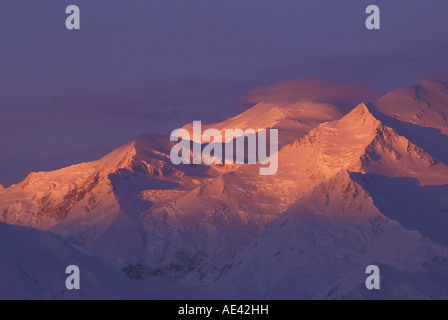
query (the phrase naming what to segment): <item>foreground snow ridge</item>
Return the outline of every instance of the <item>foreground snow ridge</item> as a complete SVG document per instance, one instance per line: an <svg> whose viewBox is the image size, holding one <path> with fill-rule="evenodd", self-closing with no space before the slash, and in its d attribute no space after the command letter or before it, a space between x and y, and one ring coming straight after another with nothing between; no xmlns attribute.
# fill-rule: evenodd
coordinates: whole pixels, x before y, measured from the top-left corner
<svg viewBox="0 0 448 320"><path fill-rule="evenodd" d="M92 299L96 298L211 299L448 299L448 85L441 82L427 82L392 92L373 103L362 103L344 115L334 106L300 102L283 106L261 102L242 114L218 124L204 125L202 129L216 128L215 134L226 129L274 129L279 131L278 168L275 175L259 176L260 164L172 164L169 154L175 144L169 136L143 135L95 162L83 163L56 171L32 173L22 182L7 188L0 187L0 283L2 299ZM84 275L80 289L75 292L65 290L65 267L76 264ZM381 271L381 290L367 290L365 268L375 264ZM192 133L191 124L182 129Z"/></svg>

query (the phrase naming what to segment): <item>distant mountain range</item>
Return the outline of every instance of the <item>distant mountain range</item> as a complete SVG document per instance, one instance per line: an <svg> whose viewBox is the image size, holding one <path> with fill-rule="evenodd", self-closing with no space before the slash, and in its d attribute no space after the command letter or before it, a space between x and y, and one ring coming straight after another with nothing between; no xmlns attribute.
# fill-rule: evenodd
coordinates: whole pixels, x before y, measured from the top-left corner
<svg viewBox="0 0 448 320"><path fill-rule="evenodd" d="M1 291L0 298L192 298L196 297L260 299L448 299L448 147L448 84L441 82L425 82L420 85L397 90L372 103L361 103L346 115L333 105L308 102L282 105L261 102L242 114L218 124L203 126L220 130L237 128L278 129L280 141L278 173L272 176L259 176L259 165L172 165L169 156L172 145L168 136L142 135L96 162L83 163L51 172L32 173L21 183L0 190L0 235L2 246L0 264L0 287L10 289ZM64 291L66 265L78 263L88 274L84 280L86 289L77 295ZM377 264L382 272L381 289L370 291L365 288L365 267L371 264ZM117 291L115 285L125 289Z"/></svg>

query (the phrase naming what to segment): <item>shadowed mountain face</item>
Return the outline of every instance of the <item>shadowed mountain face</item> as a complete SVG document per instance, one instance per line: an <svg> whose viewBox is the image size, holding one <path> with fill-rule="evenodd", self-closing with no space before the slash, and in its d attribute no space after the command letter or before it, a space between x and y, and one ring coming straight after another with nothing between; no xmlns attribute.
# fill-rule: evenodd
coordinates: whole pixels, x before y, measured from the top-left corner
<svg viewBox="0 0 448 320"><path fill-rule="evenodd" d="M135 299L140 296L137 287L118 270L106 264L78 245L71 244L57 235L52 233L0 223L0 284L2 288L0 295L0 299L116 299L126 297ZM75 290L71 291L65 287L66 277L66 267L75 264L82 270L83 284L82 291Z"/></svg>
<svg viewBox="0 0 448 320"><path fill-rule="evenodd" d="M71 241L76 240L98 259L120 268L133 280L171 278L207 286L207 290L223 298L448 298L448 291L436 281L448 278L448 238L445 231L448 226L448 117L448 90L446 84L439 82L426 82L421 85L392 92L372 104L361 104L345 115L328 105L312 104L274 105L262 102L237 117L202 128L231 129L280 129L279 169L276 175L259 176L259 165L172 165L169 156L172 145L168 137L153 135L142 136L95 162L81 164L51 172L33 173L20 184L0 189L0 221L54 232ZM377 264L386 271L388 282L384 284L384 290L373 294L365 289L365 266Z"/></svg>
<svg viewBox="0 0 448 320"><path fill-rule="evenodd" d="M420 185L416 179L410 178L394 178L370 174L364 174L352 173L353 180L358 182L362 187L372 195L376 206L387 217L398 222L407 229L418 231L422 236L427 237L436 242L448 245L448 235L446 232L448 225L448 185L438 185L424 186Z"/></svg>

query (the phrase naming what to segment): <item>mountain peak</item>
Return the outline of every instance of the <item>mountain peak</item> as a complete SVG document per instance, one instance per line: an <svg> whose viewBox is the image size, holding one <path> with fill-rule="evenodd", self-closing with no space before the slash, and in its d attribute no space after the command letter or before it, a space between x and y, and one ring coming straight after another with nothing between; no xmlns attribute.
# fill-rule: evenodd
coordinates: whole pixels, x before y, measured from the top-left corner
<svg viewBox="0 0 448 320"><path fill-rule="evenodd" d="M361 103L348 114L341 119L336 121L325 123L319 126L321 131L326 132L329 138L333 135L332 132L338 132L338 136L340 136L341 141L333 141L335 145L344 145L353 140L353 144L364 144L371 141L375 137L377 130L381 125L381 122L374 116L374 112L366 103Z"/></svg>
<svg viewBox="0 0 448 320"><path fill-rule="evenodd" d="M312 164L316 171L323 174L325 178L330 178L341 170L347 170L357 172L371 172L396 177L409 177L416 178L423 185L438 185L448 183L448 167L404 136L396 132L395 123L386 121L387 116L380 113L374 106L362 103L340 120L322 124L291 146L297 148L297 157L302 157L306 154L311 154ZM283 159L288 157L281 155Z"/></svg>
<svg viewBox="0 0 448 320"><path fill-rule="evenodd" d="M105 156L101 159L90 164L97 166L100 175L106 177L110 174L115 173L121 169L127 169L133 172L140 171L144 171L148 173L152 172L153 167L161 168L165 164L169 162L169 155L172 144L167 136L152 134L144 134L146 135L141 135Z"/></svg>
<svg viewBox="0 0 448 320"><path fill-rule="evenodd" d="M346 118L352 120L358 121L359 120L368 121L372 121L377 123L380 121L375 117L374 113L375 113L372 109L372 107L365 103L361 103L356 107L347 115L342 119Z"/></svg>
<svg viewBox="0 0 448 320"><path fill-rule="evenodd" d="M443 134L448 135L448 84L440 81L426 81L421 84L407 87L391 92L374 102L374 106L382 113L388 116L404 122L418 125L424 127L434 128L440 130Z"/></svg>

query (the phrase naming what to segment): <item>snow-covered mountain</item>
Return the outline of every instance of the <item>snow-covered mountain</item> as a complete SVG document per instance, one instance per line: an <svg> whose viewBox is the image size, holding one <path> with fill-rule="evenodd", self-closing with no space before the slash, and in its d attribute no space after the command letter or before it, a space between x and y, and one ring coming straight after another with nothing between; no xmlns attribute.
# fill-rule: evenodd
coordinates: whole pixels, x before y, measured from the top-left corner
<svg viewBox="0 0 448 320"><path fill-rule="evenodd" d="M330 104L305 101L290 103L277 104L270 102L264 102L262 101L246 111L236 116L222 122L203 126L203 130L211 128L219 130L223 136L225 129L232 129L237 128L245 131L248 129L263 129L274 128L279 130L279 146L283 146L303 136L320 123L335 120L340 118L344 115L337 107ZM192 133L192 124L187 124L184 128Z"/></svg>
<svg viewBox="0 0 448 320"><path fill-rule="evenodd" d="M361 104L341 120L320 125L306 136L282 149L280 153L280 159L294 159L294 154L300 155L302 159L299 167L313 177L308 180L305 174L301 176L302 185L312 186L250 245L244 249L225 269L225 273L219 281L220 291L237 293L239 298L259 298L280 299L308 298L448 298L448 291L444 284L448 270L446 264L447 254L448 202L447 183L448 173L446 164L431 155L380 121L384 116L372 105ZM365 267L371 264L381 265L388 273L389 285L382 291L372 293L365 288ZM292 176L296 174L292 166L288 171ZM321 182L313 186L311 180Z"/></svg>
<svg viewBox="0 0 448 320"><path fill-rule="evenodd" d="M419 85L404 88L390 93L375 102L375 105L380 112L384 114L404 122L430 128L434 128L440 130L444 135L448 135L448 102L447 98L448 92L448 88L446 83L438 81L426 81Z"/></svg>
<svg viewBox="0 0 448 320"><path fill-rule="evenodd" d="M47 231L42 231L27 227L16 226L0 223L0 288L0 299L18 299L22 300L43 299L73 300L90 299L203 299L213 297L212 293L203 288L186 284L180 284L172 279L160 277L141 281L135 281L121 270L106 263L94 255L80 243L67 241L54 233ZM80 290L70 290L66 288L66 281L70 274L66 274L67 267L74 265L80 268Z"/></svg>
<svg viewBox="0 0 448 320"><path fill-rule="evenodd" d="M421 298L446 299L448 295L445 279L448 272L448 251L446 246L438 245L419 233L405 228L398 222L381 213L375 204L375 196L369 194L356 181L359 177L355 174L342 171L329 180L317 186L286 211L249 246L244 249L225 269L225 273L218 282L219 292L223 292L223 298L227 298L230 291L235 298L280 299L300 299L377 298L386 299ZM375 293L367 290L364 283L366 279L365 270L368 265L379 265L382 272L382 289Z"/></svg>
<svg viewBox="0 0 448 320"><path fill-rule="evenodd" d="M72 244L53 233L41 231L25 227L14 226L0 223L0 288L0 299L100 299L139 298L137 287L122 272L106 264L90 254L80 246ZM66 280L69 275L65 273L69 265L75 265L80 268L81 290L67 290L66 285Z"/></svg>
<svg viewBox="0 0 448 320"><path fill-rule="evenodd" d="M24 181L9 188L0 188L0 221L54 232L71 241L79 241L98 259L122 269L133 280L154 279L161 276L207 285L209 291L227 298L448 298L448 292L443 285L448 277L448 238L445 231L448 226L448 129L448 86L440 82L426 82L420 85L392 92L372 104L362 103L345 116L329 104L301 103L283 106L261 103L242 114L218 124L203 126L203 130L212 127L217 129L278 128L280 133L279 167L276 175L259 176L259 165L225 166L173 165L168 157L172 146L168 136L144 135L99 160L55 171L30 174ZM384 271L383 289L377 292L367 291L363 285L365 266L377 263Z"/></svg>

